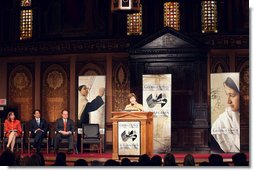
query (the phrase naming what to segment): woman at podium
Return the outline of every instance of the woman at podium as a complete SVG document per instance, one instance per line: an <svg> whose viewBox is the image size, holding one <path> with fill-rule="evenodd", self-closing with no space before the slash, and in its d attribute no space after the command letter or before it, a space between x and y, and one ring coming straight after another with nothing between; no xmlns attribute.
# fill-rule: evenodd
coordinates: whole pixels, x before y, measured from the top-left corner
<svg viewBox="0 0 254 171"><path fill-rule="evenodd" d="M126 105L125 109L123 110L130 111L143 111L143 105L138 103L136 100L137 100L136 95L134 93L130 93L128 96L129 100L130 100L130 104Z"/></svg>

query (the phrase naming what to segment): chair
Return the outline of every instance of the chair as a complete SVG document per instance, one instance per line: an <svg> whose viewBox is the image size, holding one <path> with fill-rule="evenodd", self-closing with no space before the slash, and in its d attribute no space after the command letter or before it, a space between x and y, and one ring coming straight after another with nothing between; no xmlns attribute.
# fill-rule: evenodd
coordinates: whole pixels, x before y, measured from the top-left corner
<svg viewBox="0 0 254 171"><path fill-rule="evenodd" d="M73 135L73 154L77 153L77 149L75 148L77 148L75 143L75 139L76 133L74 130ZM62 138L60 144L68 144L68 139L66 138ZM52 138L52 145L54 148L54 142L53 139L55 138ZM55 132L55 136L57 134L56 130Z"/></svg>
<svg viewBox="0 0 254 171"><path fill-rule="evenodd" d="M31 143L32 145L34 142L34 137L33 139L31 131L29 131L28 142L28 154L30 154ZM43 138L42 143L46 144L47 154L49 153L49 131L47 131L46 137Z"/></svg>
<svg viewBox="0 0 254 171"><path fill-rule="evenodd" d="M23 123L21 124L22 130L22 132L20 137L16 137L15 145L17 150L18 152L19 150L19 146L20 144L21 153L23 153L23 147L24 141L23 143L24 137L25 123ZM4 123L3 125L3 129L4 131L2 143L2 148L4 152L5 148L5 144L9 143L8 142L8 138L6 137L6 133L4 127Z"/></svg>
<svg viewBox="0 0 254 171"><path fill-rule="evenodd" d="M88 150L82 147L84 146L82 145L87 144L98 144L98 148L97 148L99 153L102 153L102 140L99 130L99 124L83 124L82 127L83 128L81 140L81 153L83 153L83 150ZM91 149L89 148L88 148L89 150Z"/></svg>

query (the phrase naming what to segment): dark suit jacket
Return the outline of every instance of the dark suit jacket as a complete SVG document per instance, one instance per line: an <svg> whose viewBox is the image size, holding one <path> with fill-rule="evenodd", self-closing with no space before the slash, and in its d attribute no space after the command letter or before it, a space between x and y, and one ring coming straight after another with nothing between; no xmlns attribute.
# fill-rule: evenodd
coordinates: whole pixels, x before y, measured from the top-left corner
<svg viewBox="0 0 254 171"><path fill-rule="evenodd" d="M29 123L30 126L29 129L31 131L32 135L34 134L35 130L39 128L43 130L45 134L48 130L48 124L45 119L40 118L40 123L39 127L38 125L35 118L34 118L30 120Z"/></svg>
<svg viewBox="0 0 254 171"><path fill-rule="evenodd" d="M93 101L87 103L81 115L80 121L79 123L79 127L82 127L82 124L88 124L89 122L89 112L95 111L96 110L101 107L104 103L104 101L103 101L101 96L97 96Z"/></svg>
<svg viewBox="0 0 254 171"><path fill-rule="evenodd" d="M65 130L64 129L64 127L63 118L59 118L61 119L57 119L56 124L56 130L57 132ZM75 130L74 124L73 120L72 120L68 118L67 121L66 129L68 130L66 130L67 132L70 131L73 133Z"/></svg>

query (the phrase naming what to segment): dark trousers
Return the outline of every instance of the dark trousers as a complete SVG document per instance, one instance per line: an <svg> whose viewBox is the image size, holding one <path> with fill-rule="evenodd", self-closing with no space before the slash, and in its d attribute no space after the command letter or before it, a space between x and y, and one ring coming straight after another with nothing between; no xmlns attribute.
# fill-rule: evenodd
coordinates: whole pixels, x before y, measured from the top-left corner
<svg viewBox="0 0 254 171"><path fill-rule="evenodd" d="M60 143L62 139L67 139L68 141L68 146L69 144L68 149L69 150L73 150L73 135L72 134L70 135L65 136L67 135L63 135L59 133L57 133L55 137L54 148L56 150L60 149L59 148L59 143Z"/></svg>
<svg viewBox="0 0 254 171"><path fill-rule="evenodd" d="M34 145L33 143L34 149L35 147L37 151L40 151L41 146L45 133L41 131L37 131L37 132L33 134L34 140Z"/></svg>

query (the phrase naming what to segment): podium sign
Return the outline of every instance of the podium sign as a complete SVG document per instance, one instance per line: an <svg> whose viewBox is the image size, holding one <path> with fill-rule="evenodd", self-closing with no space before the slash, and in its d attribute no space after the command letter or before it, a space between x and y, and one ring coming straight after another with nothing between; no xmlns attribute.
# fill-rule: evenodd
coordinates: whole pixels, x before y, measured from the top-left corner
<svg viewBox="0 0 254 171"><path fill-rule="evenodd" d="M112 112L112 116L111 120L113 121L113 148L112 159L118 159L122 156L135 157L137 157L143 154L148 154L151 158L153 155L153 113L151 112Z"/></svg>
<svg viewBox="0 0 254 171"><path fill-rule="evenodd" d="M122 156L126 155L130 156L135 155L140 155L140 122L118 122L118 154Z"/></svg>

